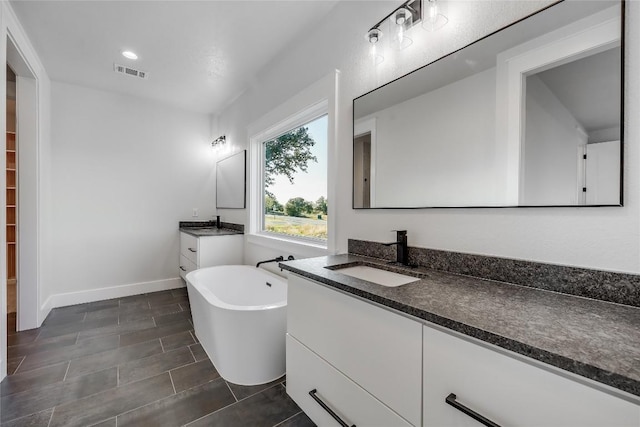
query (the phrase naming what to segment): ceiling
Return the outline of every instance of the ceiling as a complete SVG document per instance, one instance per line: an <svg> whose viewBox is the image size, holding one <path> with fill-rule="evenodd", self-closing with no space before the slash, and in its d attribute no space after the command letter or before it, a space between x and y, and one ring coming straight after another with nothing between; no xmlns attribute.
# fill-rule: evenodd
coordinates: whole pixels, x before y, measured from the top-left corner
<svg viewBox="0 0 640 427"><path fill-rule="evenodd" d="M616 47L536 74L547 86L583 127L588 132L620 126L620 113L621 103L620 99L621 75L621 47Z"/></svg>
<svg viewBox="0 0 640 427"><path fill-rule="evenodd" d="M255 76L266 64L318 22L337 4L338 0L277 1L273 0L251 1L47 1L13 0L12 5L52 80L64 82L156 100L189 110L206 113L217 113L235 99L255 81ZM114 72L115 63L149 72L146 80ZM138 54L138 61L126 60L120 53L129 49Z"/></svg>

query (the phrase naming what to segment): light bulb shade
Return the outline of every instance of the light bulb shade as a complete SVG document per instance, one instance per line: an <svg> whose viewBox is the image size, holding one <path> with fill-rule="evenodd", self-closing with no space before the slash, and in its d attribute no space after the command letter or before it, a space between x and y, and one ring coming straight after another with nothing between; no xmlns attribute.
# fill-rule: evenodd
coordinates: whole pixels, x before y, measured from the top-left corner
<svg viewBox="0 0 640 427"><path fill-rule="evenodd" d="M440 29L446 25L448 21L446 14L446 2L442 2L437 0L426 0L423 9L422 27L428 31L435 31Z"/></svg>
<svg viewBox="0 0 640 427"><path fill-rule="evenodd" d="M411 11L405 8L401 8L392 14L389 20L389 31L391 35L390 45L397 50L402 50L411 45L413 41L407 34L412 25L413 21Z"/></svg>

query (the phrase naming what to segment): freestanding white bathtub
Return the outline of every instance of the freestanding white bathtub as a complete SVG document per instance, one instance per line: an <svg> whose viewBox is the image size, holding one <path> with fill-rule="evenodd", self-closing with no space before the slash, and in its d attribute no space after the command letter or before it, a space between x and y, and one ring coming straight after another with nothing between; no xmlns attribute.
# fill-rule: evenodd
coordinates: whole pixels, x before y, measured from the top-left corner
<svg viewBox="0 0 640 427"><path fill-rule="evenodd" d="M287 284L284 279L267 271L250 266L240 265L210 267L193 271L186 275L187 285L195 333L215 367L224 379L236 384L245 385L253 385L266 383L285 375L285 351Z"/></svg>

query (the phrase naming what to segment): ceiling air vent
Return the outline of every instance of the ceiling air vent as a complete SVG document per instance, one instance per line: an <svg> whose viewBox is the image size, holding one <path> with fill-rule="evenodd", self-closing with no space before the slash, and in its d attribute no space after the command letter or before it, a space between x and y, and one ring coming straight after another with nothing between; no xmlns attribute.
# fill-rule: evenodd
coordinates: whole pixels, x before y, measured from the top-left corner
<svg viewBox="0 0 640 427"><path fill-rule="evenodd" d="M116 73L125 74L130 76L137 77L144 79L148 79L148 72L144 71L138 70L118 64L114 63L114 70Z"/></svg>

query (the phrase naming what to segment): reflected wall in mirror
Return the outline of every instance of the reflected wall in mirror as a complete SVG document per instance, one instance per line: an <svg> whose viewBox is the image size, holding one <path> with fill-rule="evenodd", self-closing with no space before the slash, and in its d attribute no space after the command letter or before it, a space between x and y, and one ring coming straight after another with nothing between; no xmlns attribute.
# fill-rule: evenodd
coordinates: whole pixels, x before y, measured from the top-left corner
<svg viewBox="0 0 640 427"><path fill-rule="evenodd" d="M563 1L354 100L353 208L366 208L557 206L622 205L622 143L623 3L607 1Z"/></svg>
<svg viewBox="0 0 640 427"><path fill-rule="evenodd" d="M216 208L243 209L246 207L246 149L217 162L216 171Z"/></svg>

